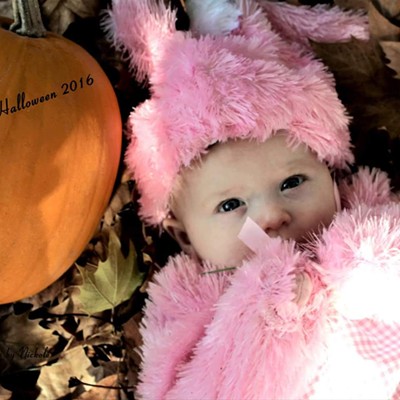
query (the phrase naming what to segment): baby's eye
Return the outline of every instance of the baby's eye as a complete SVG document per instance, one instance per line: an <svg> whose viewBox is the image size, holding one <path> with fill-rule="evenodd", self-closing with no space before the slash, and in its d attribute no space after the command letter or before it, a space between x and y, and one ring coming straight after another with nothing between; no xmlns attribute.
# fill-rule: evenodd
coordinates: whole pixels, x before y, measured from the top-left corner
<svg viewBox="0 0 400 400"><path fill-rule="evenodd" d="M217 210L219 211L217 212L223 213L232 211L246 204L241 200L236 198L231 198L220 203Z"/></svg>
<svg viewBox="0 0 400 400"><path fill-rule="evenodd" d="M302 184L306 179L306 177L302 175L293 175L286 179L285 179L281 185L280 190L283 191L287 190L292 189Z"/></svg>

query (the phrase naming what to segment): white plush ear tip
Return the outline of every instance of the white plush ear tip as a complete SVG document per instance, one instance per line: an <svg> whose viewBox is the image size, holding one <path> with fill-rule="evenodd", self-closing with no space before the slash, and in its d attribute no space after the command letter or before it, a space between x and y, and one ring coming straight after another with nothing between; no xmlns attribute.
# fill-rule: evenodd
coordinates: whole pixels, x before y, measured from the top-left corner
<svg viewBox="0 0 400 400"><path fill-rule="evenodd" d="M214 35L227 35L239 27L241 12L238 6L234 0L186 0L186 10L189 16L190 20L191 31L198 34L203 35L209 34Z"/></svg>

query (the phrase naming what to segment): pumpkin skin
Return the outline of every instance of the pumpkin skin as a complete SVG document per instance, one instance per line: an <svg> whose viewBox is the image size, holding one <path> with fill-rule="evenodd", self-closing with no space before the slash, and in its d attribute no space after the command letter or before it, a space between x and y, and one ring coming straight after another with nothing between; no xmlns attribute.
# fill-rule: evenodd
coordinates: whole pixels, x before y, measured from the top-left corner
<svg viewBox="0 0 400 400"><path fill-rule="evenodd" d="M94 59L80 46L56 34L48 33L46 38L25 38L0 27L0 224L0 304L13 302L40 292L60 277L77 259L93 236L109 201L117 174L121 152L122 128L120 112L114 91L105 73ZM3 18L1 26L7 25Z"/></svg>

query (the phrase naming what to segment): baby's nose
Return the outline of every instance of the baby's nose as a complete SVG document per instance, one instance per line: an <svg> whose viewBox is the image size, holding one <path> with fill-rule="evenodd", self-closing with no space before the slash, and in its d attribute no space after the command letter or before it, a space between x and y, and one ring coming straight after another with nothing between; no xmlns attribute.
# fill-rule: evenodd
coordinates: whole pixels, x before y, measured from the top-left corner
<svg viewBox="0 0 400 400"><path fill-rule="evenodd" d="M258 225L271 237L278 237L282 228L288 226L291 220L291 216L288 210L281 204L277 203L268 203L263 207L262 211L257 219Z"/></svg>

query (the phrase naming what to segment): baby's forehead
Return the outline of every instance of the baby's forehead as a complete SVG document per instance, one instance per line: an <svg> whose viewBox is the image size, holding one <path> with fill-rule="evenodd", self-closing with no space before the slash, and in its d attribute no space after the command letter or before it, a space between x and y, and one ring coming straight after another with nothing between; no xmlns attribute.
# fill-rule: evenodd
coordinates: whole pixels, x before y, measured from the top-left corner
<svg viewBox="0 0 400 400"><path fill-rule="evenodd" d="M274 171L316 162L316 155L307 148L305 144L292 145L287 139L286 135L281 134L272 137L263 142L259 142L252 140L230 140L214 144L207 152L200 157L192 161L190 165L181 169L180 173L175 186L177 188L193 184L203 184L208 181L212 181L215 184L223 184L224 177L242 178L246 179L248 174L257 174L260 170L264 174L273 173Z"/></svg>
<svg viewBox="0 0 400 400"><path fill-rule="evenodd" d="M291 162L301 161L308 158L315 158L315 154L304 144L300 142L294 142L290 140L290 136L285 131L281 131L276 134L263 141L244 139L231 139L224 142L215 143L207 148L206 152L196 159L192 161L191 165L185 169L190 171L202 168L209 163L234 163L246 156L250 160L255 157L267 157L272 158L278 154L283 161L287 160Z"/></svg>

